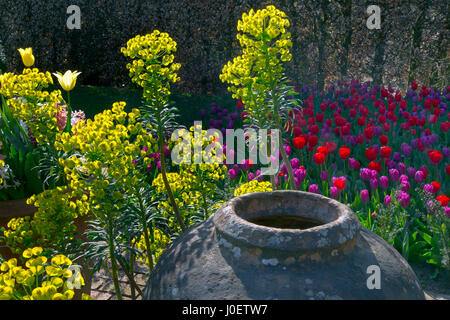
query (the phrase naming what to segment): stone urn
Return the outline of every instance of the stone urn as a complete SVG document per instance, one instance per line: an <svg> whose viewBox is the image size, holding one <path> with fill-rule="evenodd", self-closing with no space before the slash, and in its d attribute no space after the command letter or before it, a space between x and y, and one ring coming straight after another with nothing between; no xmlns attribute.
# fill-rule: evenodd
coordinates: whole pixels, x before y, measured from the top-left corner
<svg viewBox="0 0 450 320"><path fill-rule="evenodd" d="M402 256L388 243L362 226L358 219L348 207L334 200L315 194L297 191L277 191L275 192L246 194L231 200L206 221L190 229L181 236L164 252L151 275L144 292L143 299L164 299L206 300L277 299L291 300L316 299L426 299L414 272Z"/></svg>

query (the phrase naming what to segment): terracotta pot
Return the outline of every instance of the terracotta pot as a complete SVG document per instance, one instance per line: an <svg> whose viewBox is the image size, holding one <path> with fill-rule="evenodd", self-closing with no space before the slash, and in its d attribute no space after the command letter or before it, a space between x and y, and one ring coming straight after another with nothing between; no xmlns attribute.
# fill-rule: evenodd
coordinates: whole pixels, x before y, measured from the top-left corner
<svg viewBox="0 0 450 320"><path fill-rule="evenodd" d="M415 274L403 257L388 243L362 226L357 218L348 207L334 200L315 194L297 191L275 191L277 192L248 194L233 199L217 211L213 217L184 233L161 256L147 284L143 299L259 299L425 299L423 291Z"/></svg>
<svg viewBox="0 0 450 320"><path fill-rule="evenodd" d="M21 200L0 201L0 228L6 227L9 221L14 218L29 216L33 216L37 211L36 207L26 203L27 199L19 199ZM81 299L81 294L83 293L90 294L92 281L92 277L90 274L92 267L90 263L86 262L81 264L82 268L81 274L85 280L85 286L83 286L81 290L77 291L74 299ZM87 240L84 234L87 228L87 222L91 217L87 215L82 217L75 219L75 225L79 234L78 238L85 242ZM17 255L13 254L9 248L5 247L0 247L0 253L5 260L8 260L12 258L19 258Z"/></svg>

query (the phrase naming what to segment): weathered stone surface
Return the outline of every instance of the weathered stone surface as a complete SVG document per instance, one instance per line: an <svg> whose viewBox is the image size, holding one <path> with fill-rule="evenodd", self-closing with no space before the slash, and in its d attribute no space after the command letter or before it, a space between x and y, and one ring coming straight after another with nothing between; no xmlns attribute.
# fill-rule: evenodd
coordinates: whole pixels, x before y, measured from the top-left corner
<svg viewBox="0 0 450 320"><path fill-rule="evenodd" d="M160 258L147 284L143 299L331 299L425 299L424 295L417 278L410 266L396 250L382 239L361 226L359 221L347 206L323 196L299 191L275 191L277 192L248 194L233 199L216 212L214 216L183 234ZM254 224L248 220L264 217L276 220L278 216L293 216L318 220L320 225L305 229L284 229ZM372 265L380 267L381 289L369 289L366 282L372 273L367 273L367 268Z"/></svg>

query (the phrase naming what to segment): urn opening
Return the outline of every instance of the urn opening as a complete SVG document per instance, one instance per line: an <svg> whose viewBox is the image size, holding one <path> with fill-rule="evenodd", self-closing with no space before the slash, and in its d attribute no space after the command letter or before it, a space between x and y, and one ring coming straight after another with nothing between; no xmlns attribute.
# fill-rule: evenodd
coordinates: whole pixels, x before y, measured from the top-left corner
<svg viewBox="0 0 450 320"><path fill-rule="evenodd" d="M324 223L316 219L298 216L284 215L272 215L270 216L265 216L252 218L248 220L250 222L254 224L263 226L267 227L283 229L296 229L303 230L319 226L324 224Z"/></svg>

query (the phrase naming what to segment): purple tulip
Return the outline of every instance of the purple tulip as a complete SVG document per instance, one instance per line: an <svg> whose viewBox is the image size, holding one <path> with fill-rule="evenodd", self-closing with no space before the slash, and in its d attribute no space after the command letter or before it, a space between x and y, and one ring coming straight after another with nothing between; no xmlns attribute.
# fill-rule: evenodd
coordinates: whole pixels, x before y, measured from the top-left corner
<svg viewBox="0 0 450 320"><path fill-rule="evenodd" d="M246 171L250 170L250 162L247 158L246 160L243 160L241 164L241 167L244 172L248 172Z"/></svg>
<svg viewBox="0 0 450 320"><path fill-rule="evenodd" d="M375 179L378 178L378 172L375 170L371 170L370 173L370 177L371 179Z"/></svg>
<svg viewBox="0 0 450 320"><path fill-rule="evenodd" d="M159 161L157 161L157 167L159 172L161 172L161 162Z"/></svg>
<svg viewBox="0 0 450 320"><path fill-rule="evenodd" d="M291 165L291 166L294 171L300 167L300 162L298 158L294 158L290 161Z"/></svg>
<svg viewBox="0 0 450 320"><path fill-rule="evenodd" d="M294 173L295 177L296 177L300 180L298 181L303 181L305 179L306 175L306 170L302 169L296 169Z"/></svg>
<svg viewBox="0 0 450 320"><path fill-rule="evenodd" d="M378 179L376 178L371 178L370 181L370 188L373 190L378 188Z"/></svg>
<svg viewBox="0 0 450 320"><path fill-rule="evenodd" d="M396 167L396 165L395 161L391 160L392 159L387 158L385 164L386 162L386 165L388 169L392 169Z"/></svg>
<svg viewBox="0 0 450 320"><path fill-rule="evenodd" d="M278 188L279 186L279 180L277 176L274 177L275 183L275 187Z"/></svg>
<svg viewBox="0 0 450 320"><path fill-rule="evenodd" d="M286 175L288 174L288 170L285 164L286 163L283 163L281 168L280 171L282 173L285 175Z"/></svg>
<svg viewBox="0 0 450 320"><path fill-rule="evenodd" d="M250 181L254 179L255 178L255 174L251 172L248 174L248 181Z"/></svg>
<svg viewBox="0 0 450 320"><path fill-rule="evenodd" d="M406 143L402 143L401 148L402 153L406 156L409 156L411 154L412 150L412 148Z"/></svg>
<svg viewBox="0 0 450 320"><path fill-rule="evenodd" d="M424 186L424 190L429 193L432 194L434 193L434 189L433 185L429 184L425 184Z"/></svg>
<svg viewBox="0 0 450 320"><path fill-rule="evenodd" d="M371 170L367 168L361 168L360 171L360 179L364 181L369 181L371 177Z"/></svg>
<svg viewBox="0 0 450 320"><path fill-rule="evenodd" d="M391 203L392 201L392 197L390 195L386 195L384 198L384 203L387 208Z"/></svg>
<svg viewBox="0 0 450 320"><path fill-rule="evenodd" d="M415 177L416 169L413 167L408 167L407 171L407 175L411 178L414 178Z"/></svg>
<svg viewBox="0 0 450 320"><path fill-rule="evenodd" d="M360 168L360 164L358 160L357 162L357 160L353 158L349 158L349 164L350 168L354 169L355 170L359 170Z"/></svg>
<svg viewBox="0 0 450 320"><path fill-rule="evenodd" d="M406 167L404 163L401 162L397 164L397 168L400 174L404 174L406 169Z"/></svg>
<svg viewBox="0 0 450 320"><path fill-rule="evenodd" d="M408 192L410 188L410 184L409 181L403 180L405 181L401 181L401 190L405 192Z"/></svg>
<svg viewBox="0 0 450 320"><path fill-rule="evenodd" d="M403 191L399 191L399 192L396 198L400 205L405 208L409 206L410 200L410 195L407 193Z"/></svg>
<svg viewBox="0 0 450 320"><path fill-rule="evenodd" d="M387 189L389 186L389 180L387 176L381 176L379 180L380 180L380 187L383 189Z"/></svg>
<svg viewBox="0 0 450 320"><path fill-rule="evenodd" d="M324 170L325 171L322 171L320 175L320 179L323 181L326 181L328 178L328 172Z"/></svg>
<svg viewBox="0 0 450 320"><path fill-rule="evenodd" d="M360 194L361 198L361 201L365 203L367 203L368 202L370 198L369 191L367 189L363 189Z"/></svg>
<svg viewBox="0 0 450 320"><path fill-rule="evenodd" d="M432 215L433 215L435 210L435 206L432 200L429 200L426 205L427 214Z"/></svg>
<svg viewBox="0 0 450 320"><path fill-rule="evenodd" d="M337 187L332 186L331 188L330 186L330 194L331 198L336 199L337 199L339 195L339 191Z"/></svg>
<svg viewBox="0 0 450 320"><path fill-rule="evenodd" d="M290 146L288 145L284 145L285 153L286 151L287 156L290 156L292 154L292 150Z"/></svg>
<svg viewBox="0 0 450 320"><path fill-rule="evenodd" d="M308 190L310 193L314 193L318 194L319 193L319 189L317 185L315 184L311 184L313 185L310 185Z"/></svg>
<svg viewBox="0 0 450 320"><path fill-rule="evenodd" d="M235 180L237 177L237 173L234 169L230 169L229 171L228 169L228 173L229 175L231 180Z"/></svg>
<svg viewBox="0 0 450 320"><path fill-rule="evenodd" d="M425 180L425 178L424 174L422 170L419 170L418 172L417 170L414 177L416 182L421 183Z"/></svg>

